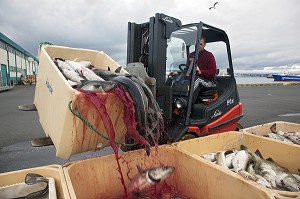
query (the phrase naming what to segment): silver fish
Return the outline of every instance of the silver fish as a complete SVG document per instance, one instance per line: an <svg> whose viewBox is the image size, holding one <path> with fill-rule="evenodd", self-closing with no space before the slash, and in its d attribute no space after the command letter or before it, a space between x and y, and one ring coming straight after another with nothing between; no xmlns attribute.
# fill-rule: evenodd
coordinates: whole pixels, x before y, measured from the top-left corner
<svg viewBox="0 0 300 199"><path fill-rule="evenodd" d="M299 132L287 132L289 133L285 133L284 136L290 140L295 144L296 144L300 145L300 137Z"/></svg>
<svg viewBox="0 0 300 199"><path fill-rule="evenodd" d="M216 160L216 154L218 153L208 153L201 156L202 157L207 160L211 162L217 161Z"/></svg>
<svg viewBox="0 0 300 199"><path fill-rule="evenodd" d="M272 188L279 189L286 189L292 191L299 191L300 189L300 184L295 177L288 172L287 172L285 168L277 165L273 162L263 159L261 155L260 156L255 153L251 152L247 147L243 146L240 147L244 149L242 150L246 150L251 156L254 163L255 173L262 176L264 178L269 182L272 187Z"/></svg>
<svg viewBox="0 0 300 199"><path fill-rule="evenodd" d="M71 71L72 70L74 69L68 64L66 62L59 59L56 59L57 64L58 66L61 70L66 69Z"/></svg>
<svg viewBox="0 0 300 199"><path fill-rule="evenodd" d="M66 78L74 82L81 83L82 80L84 80L83 78L79 76L79 74L74 71L66 70L68 69L63 69L62 72Z"/></svg>
<svg viewBox="0 0 300 199"><path fill-rule="evenodd" d="M79 73L82 68L85 68L79 63L74 61L66 60L65 61L69 66L73 68L73 70Z"/></svg>
<svg viewBox="0 0 300 199"><path fill-rule="evenodd" d="M104 79L97 75L91 70L85 67L82 68L78 71L80 75L84 76L87 80L92 80L105 81Z"/></svg>
<svg viewBox="0 0 300 199"><path fill-rule="evenodd" d="M171 166L164 166L152 168L144 170L141 167L137 166L138 172L138 173L130 182L128 188L128 192L131 193L137 193L141 192L146 189L154 185L159 183L167 178L172 175L175 170L175 167Z"/></svg>
<svg viewBox="0 0 300 199"><path fill-rule="evenodd" d="M271 184L264 178L261 176L255 173L254 167L254 163L252 162L248 164L247 168L247 172L250 174L255 178L257 178L254 181L259 184L267 188L272 188Z"/></svg>
<svg viewBox="0 0 300 199"><path fill-rule="evenodd" d="M232 159L232 162L233 170L244 178L249 179L255 181L256 181L256 178L251 174L246 171L247 167L248 164L251 158L250 154L247 151L243 150L239 150Z"/></svg>
<svg viewBox="0 0 300 199"><path fill-rule="evenodd" d="M292 144L290 143L294 143L283 136L279 134L271 133L268 134L264 136L270 138L281 141L288 143Z"/></svg>
<svg viewBox="0 0 300 199"><path fill-rule="evenodd" d="M240 152L239 150L233 158L232 161L232 165L236 173L237 172L241 170L246 170L247 166L248 163L251 157L249 153L248 152L244 150L240 150Z"/></svg>
<svg viewBox="0 0 300 199"><path fill-rule="evenodd" d="M280 131L278 130L277 132L276 127L276 123L274 124L270 127L270 129L273 133L277 133L276 134L286 138L292 142L290 143L299 144L300 146L300 132L286 132Z"/></svg>
<svg viewBox="0 0 300 199"><path fill-rule="evenodd" d="M228 168L232 168L233 167L232 162L233 157L235 156L238 151L236 150L232 150L232 152L228 154L225 155L226 164Z"/></svg>

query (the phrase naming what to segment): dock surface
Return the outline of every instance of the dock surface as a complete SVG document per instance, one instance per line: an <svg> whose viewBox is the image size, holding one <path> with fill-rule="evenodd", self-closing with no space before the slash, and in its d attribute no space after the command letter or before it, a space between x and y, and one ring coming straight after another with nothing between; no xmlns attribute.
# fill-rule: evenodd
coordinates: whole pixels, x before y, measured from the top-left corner
<svg viewBox="0 0 300 199"><path fill-rule="evenodd" d="M4 92L0 92L0 151L0 173L33 167L55 164L64 164L71 161L112 154L112 150L109 148L95 152L89 152L72 156L69 160L65 160L55 157L55 146L37 147L31 147L30 142L31 140L45 136L44 132L39 122L37 111L22 111L18 110L18 106L24 104L32 104L34 99L35 85L24 85L22 86L16 86L12 89ZM300 84L283 84L281 85L260 85L258 86L248 85L239 86L238 88L240 99L243 104L243 111L244 115L240 122L244 128L276 121L283 121L296 123L300 123L300 108L299 104L300 96Z"/></svg>

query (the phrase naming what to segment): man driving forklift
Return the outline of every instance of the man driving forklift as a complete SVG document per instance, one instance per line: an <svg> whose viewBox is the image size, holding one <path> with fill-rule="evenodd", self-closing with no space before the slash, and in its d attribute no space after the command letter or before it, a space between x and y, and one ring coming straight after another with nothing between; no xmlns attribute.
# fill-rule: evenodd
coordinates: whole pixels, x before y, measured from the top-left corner
<svg viewBox="0 0 300 199"><path fill-rule="evenodd" d="M202 35L199 44L199 54L197 67L196 72L196 79L194 85L193 105L196 102L200 91L202 91L213 88L215 85L215 81L214 81L216 73L216 63L214 55L210 52L206 50L205 49L206 43L206 39L204 35ZM194 59L195 55L195 52L193 52L189 54L187 62L187 65L190 66L190 65Z"/></svg>
<svg viewBox="0 0 300 199"><path fill-rule="evenodd" d="M200 40L199 41L199 53L197 66L196 71L196 80L195 78L193 97L192 104L194 104L198 101L199 93L202 92L211 90L215 87L216 67L216 63L214 55L210 52L206 50L205 49L206 43L206 39L204 35L202 35ZM191 53L190 53L187 59L187 64L185 65L190 68L192 67L194 58L195 58L195 51ZM170 76L175 77L179 75L177 72L172 72L171 71ZM190 73L189 74L186 70L182 75L188 77L189 77ZM214 97L213 95L212 93L212 97Z"/></svg>

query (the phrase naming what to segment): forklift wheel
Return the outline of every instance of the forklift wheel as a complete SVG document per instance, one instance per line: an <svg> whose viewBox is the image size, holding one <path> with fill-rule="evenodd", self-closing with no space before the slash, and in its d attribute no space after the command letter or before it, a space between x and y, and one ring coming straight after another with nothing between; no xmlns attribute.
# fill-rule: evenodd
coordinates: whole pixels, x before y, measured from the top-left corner
<svg viewBox="0 0 300 199"><path fill-rule="evenodd" d="M196 138L196 136L194 134L188 133L186 134L185 134L181 137L180 141L182 141Z"/></svg>
<svg viewBox="0 0 300 199"><path fill-rule="evenodd" d="M236 131L238 131L244 128L243 127L240 123L237 123L236 126Z"/></svg>

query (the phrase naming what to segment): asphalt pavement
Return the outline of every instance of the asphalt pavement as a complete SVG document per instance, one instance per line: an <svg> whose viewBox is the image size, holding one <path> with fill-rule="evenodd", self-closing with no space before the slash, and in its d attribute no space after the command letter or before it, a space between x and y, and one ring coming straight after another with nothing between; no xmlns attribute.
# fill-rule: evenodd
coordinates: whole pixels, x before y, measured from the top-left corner
<svg viewBox="0 0 300 199"><path fill-rule="evenodd" d="M287 122L300 123L300 108L299 104L300 100L300 85L280 85L274 86L268 85L270 86L258 86L240 87L238 88L240 100L243 104L243 111L244 115L240 122L244 128L276 121L283 121Z"/></svg>
<svg viewBox="0 0 300 199"><path fill-rule="evenodd" d="M18 110L18 106L24 104L32 104L34 99L35 85L17 85L11 89L7 91L0 92L0 147L8 146L12 144L28 141L32 140L32 139L45 136L44 132L39 122L38 112L34 111L22 111Z"/></svg>
<svg viewBox="0 0 300 199"><path fill-rule="evenodd" d="M31 147L30 140L46 136L39 122L37 111L22 111L18 110L18 106L24 104L32 104L34 99L35 85L25 85L23 86L16 86L12 89L8 91L0 92L0 173L32 167L42 166L52 164L62 164L71 161L111 154L112 150L109 148L96 152L89 152L72 156L68 161L55 157L55 147L51 146L36 148ZM296 123L300 123L300 108L299 104L300 96L300 85L282 85L278 86L247 86L238 88L240 99L243 104L243 111L244 115L240 122L245 128L248 127L276 121L283 121Z"/></svg>

